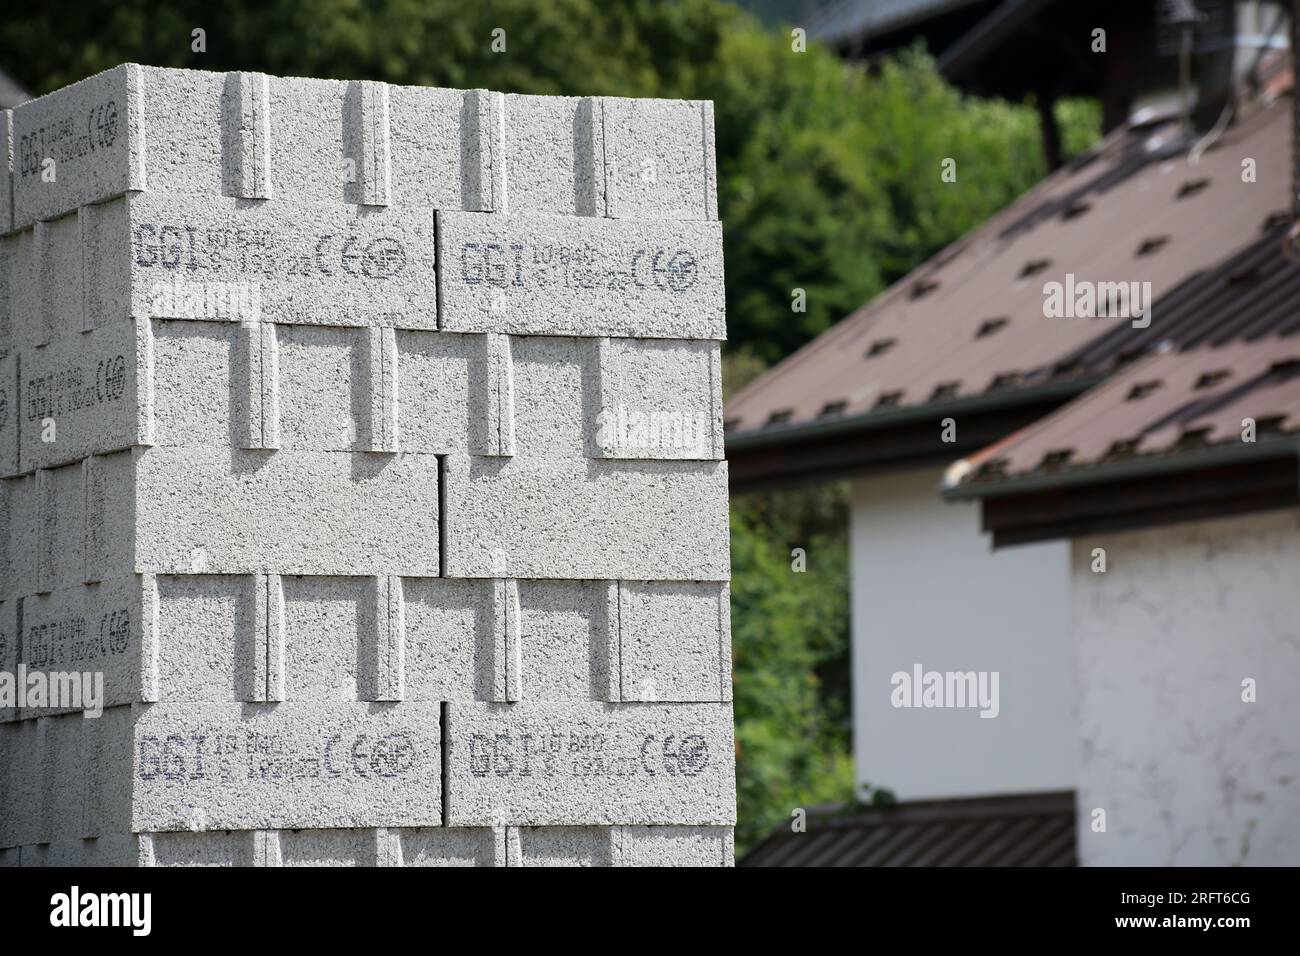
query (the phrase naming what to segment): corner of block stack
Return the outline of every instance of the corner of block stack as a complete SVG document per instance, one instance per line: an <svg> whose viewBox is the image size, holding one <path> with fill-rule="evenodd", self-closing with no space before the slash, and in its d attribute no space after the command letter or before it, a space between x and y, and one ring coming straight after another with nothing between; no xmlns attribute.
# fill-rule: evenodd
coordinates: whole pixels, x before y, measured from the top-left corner
<svg viewBox="0 0 1300 956"><path fill-rule="evenodd" d="M0 671L68 675L0 710L0 860L25 865L732 865L735 814L726 463L723 459L720 357L725 315L710 103L539 96L123 65L5 112L0 245Z"/></svg>

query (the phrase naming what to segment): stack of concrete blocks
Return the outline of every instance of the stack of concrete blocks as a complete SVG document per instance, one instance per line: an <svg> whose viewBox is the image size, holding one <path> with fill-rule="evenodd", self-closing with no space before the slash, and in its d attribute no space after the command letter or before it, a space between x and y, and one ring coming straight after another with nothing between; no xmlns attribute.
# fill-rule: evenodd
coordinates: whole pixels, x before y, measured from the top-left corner
<svg viewBox="0 0 1300 956"><path fill-rule="evenodd" d="M0 862L15 864L727 865L733 861L734 783L728 604L729 559L719 369L725 318L710 103L529 96L122 65L4 114L10 160L0 224L0 671L103 672L104 715L19 705L0 715Z"/></svg>

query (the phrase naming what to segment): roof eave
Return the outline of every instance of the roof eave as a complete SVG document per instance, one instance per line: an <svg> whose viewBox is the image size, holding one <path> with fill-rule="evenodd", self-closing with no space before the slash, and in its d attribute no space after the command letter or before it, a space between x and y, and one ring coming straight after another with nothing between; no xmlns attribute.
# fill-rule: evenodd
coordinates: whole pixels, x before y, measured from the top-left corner
<svg viewBox="0 0 1300 956"><path fill-rule="evenodd" d="M871 411L853 415L789 425L761 427L725 437L726 451L745 451L839 434L868 431L965 413L985 412L1057 399L1065 400L1083 393L1101 382L1103 377L1088 377L1016 389L1010 389L942 402L927 403L880 411Z"/></svg>
<svg viewBox="0 0 1300 956"><path fill-rule="evenodd" d="M951 501L1013 497L1019 495L1085 485L1117 482L1163 474L1176 474L1210 467L1300 455L1300 445L1295 434L1287 434L1250 443L1226 442L1195 450L1144 455L1129 459L1023 476L963 483L941 488L943 497Z"/></svg>

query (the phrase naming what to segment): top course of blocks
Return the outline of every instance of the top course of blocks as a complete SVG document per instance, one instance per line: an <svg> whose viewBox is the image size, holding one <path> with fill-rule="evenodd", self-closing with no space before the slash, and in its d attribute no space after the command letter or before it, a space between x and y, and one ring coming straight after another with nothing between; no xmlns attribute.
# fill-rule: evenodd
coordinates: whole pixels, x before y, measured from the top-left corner
<svg viewBox="0 0 1300 956"><path fill-rule="evenodd" d="M2 115L11 167L0 193L0 233L9 233L132 192L347 203L368 206L418 206L443 210L681 221L717 219L712 106L708 101L637 100L602 97L571 98L395 86L380 82L281 78L258 73L213 73L125 64L24 104Z"/></svg>

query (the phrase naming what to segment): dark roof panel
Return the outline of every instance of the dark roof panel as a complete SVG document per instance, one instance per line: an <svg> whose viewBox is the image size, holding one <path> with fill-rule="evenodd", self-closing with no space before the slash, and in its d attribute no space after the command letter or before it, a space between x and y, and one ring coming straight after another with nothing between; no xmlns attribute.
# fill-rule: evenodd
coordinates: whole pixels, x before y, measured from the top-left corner
<svg viewBox="0 0 1300 956"><path fill-rule="evenodd" d="M840 809L814 811L808 815L806 832L794 833L784 824L738 863L742 866L990 866L1005 865L1076 866L1075 810L1073 792L1053 793L908 802L881 808L864 808L850 813Z"/></svg>

